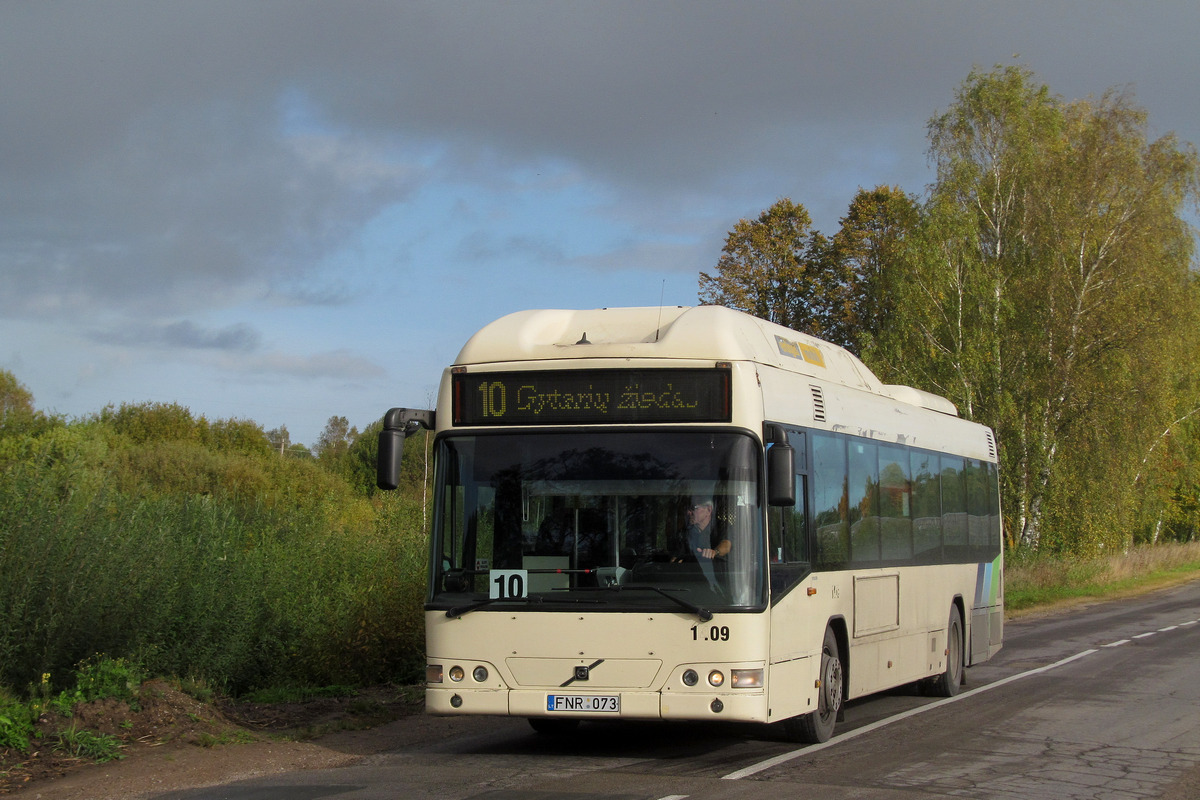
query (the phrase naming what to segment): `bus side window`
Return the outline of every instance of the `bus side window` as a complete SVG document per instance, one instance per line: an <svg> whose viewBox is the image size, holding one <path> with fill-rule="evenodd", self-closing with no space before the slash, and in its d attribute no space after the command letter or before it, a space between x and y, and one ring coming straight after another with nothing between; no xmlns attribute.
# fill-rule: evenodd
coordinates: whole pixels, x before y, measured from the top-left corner
<svg viewBox="0 0 1200 800"><path fill-rule="evenodd" d="M795 475L797 504L793 507L781 509L785 518L783 526L781 561L785 563L808 562L806 507L807 478L803 475Z"/></svg>
<svg viewBox="0 0 1200 800"><path fill-rule="evenodd" d="M768 506L769 560L770 564L782 563L784 559L784 548L783 543L787 535L786 528L792 515L792 509L778 506Z"/></svg>
<svg viewBox="0 0 1200 800"><path fill-rule="evenodd" d="M804 432L788 431L789 443L796 452L795 505L783 507L768 507L769 555L772 599L777 599L809 573L809 556L807 546L807 475L807 455Z"/></svg>
<svg viewBox="0 0 1200 800"><path fill-rule="evenodd" d="M844 569L850 556L848 483L847 478L847 447L845 439L833 433L813 432L813 448L812 471L814 505L813 510L814 529L812 558L820 569Z"/></svg>
<svg viewBox="0 0 1200 800"><path fill-rule="evenodd" d="M807 455L806 438L804 432L788 431L788 439L796 454L795 498L797 503L791 510L791 515L784 539L784 560L789 563L810 561L810 555L808 551L807 510Z"/></svg>

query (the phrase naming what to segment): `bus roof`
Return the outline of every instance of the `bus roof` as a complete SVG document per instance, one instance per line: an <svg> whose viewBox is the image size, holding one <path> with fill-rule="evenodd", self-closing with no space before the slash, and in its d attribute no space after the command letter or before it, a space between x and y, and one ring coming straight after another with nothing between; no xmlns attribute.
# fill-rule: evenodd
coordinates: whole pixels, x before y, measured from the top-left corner
<svg viewBox="0 0 1200 800"><path fill-rule="evenodd" d="M893 398L910 404L957 416L957 409L947 399L911 387L885 385L856 357L842 347L726 307L706 305L696 306L609 308L586 310L547 309L515 312L488 324L466 342L454 365L588 358L639 358L726 361L748 361Z"/></svg>

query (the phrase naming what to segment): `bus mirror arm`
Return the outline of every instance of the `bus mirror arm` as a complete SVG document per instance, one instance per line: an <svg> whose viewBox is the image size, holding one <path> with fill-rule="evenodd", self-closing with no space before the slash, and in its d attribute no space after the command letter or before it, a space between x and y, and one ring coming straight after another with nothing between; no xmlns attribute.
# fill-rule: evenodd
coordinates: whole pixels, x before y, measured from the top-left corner
<svg viewBox="0 0 1200 800"><path fill-rule="evenodd" d="M404 439L408 436L414 434L422 427L433 431L435 423L435 412L431 410L421 410L401 408L392 408L383 416L383 426L378 438L377 475L377 486L384 490L393 490L398 488Z"/></svg>
<svg viewBox="0 0 1200 800"><path fill-rule="evenodd" d="M768 482L768 503L772 506L794 506L796 501L795 484L795 452L793 447L785 442L776 442L770 446L767 452Z"/></svg>

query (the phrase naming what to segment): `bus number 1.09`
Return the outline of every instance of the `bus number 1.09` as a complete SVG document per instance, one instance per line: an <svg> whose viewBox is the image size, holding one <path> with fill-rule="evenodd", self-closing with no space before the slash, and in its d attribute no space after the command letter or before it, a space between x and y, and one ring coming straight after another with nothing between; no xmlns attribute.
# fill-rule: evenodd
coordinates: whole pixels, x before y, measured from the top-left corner
<svg viewBox="0 0 1200 800"><path fill-rule="evenodd" d="M691 630L694 641L729 641L730 637L730 630L728 626L712 626L705 631L698 628L700 626L692 626Z"/></svg>

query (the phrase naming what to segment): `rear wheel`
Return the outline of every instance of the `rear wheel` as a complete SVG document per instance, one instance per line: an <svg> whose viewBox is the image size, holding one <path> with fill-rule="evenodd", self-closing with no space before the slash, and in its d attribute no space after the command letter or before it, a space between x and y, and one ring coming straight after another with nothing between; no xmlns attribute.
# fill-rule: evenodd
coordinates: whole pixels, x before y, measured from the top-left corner
<svg viewBox="0 0 1200 800"><path fill-rule="evenodd" d="M946 648L946 668L943 673L931 679L927 685L929 694L944 697L951 697L958 694L963 680L965 657L963 626L958 606L952 606L948 622Z"/></svg>
<svg viewBox="0 0 1200 800"><path fill-rule="evenodd" d="M822 646L818 692L818 706L815 711L786 720L783 724L788 735L793 740L808 743L819 743L827 741L831 738L842 708L844 685L844 670L838 640L832 629L827 627Z"/></svg>

